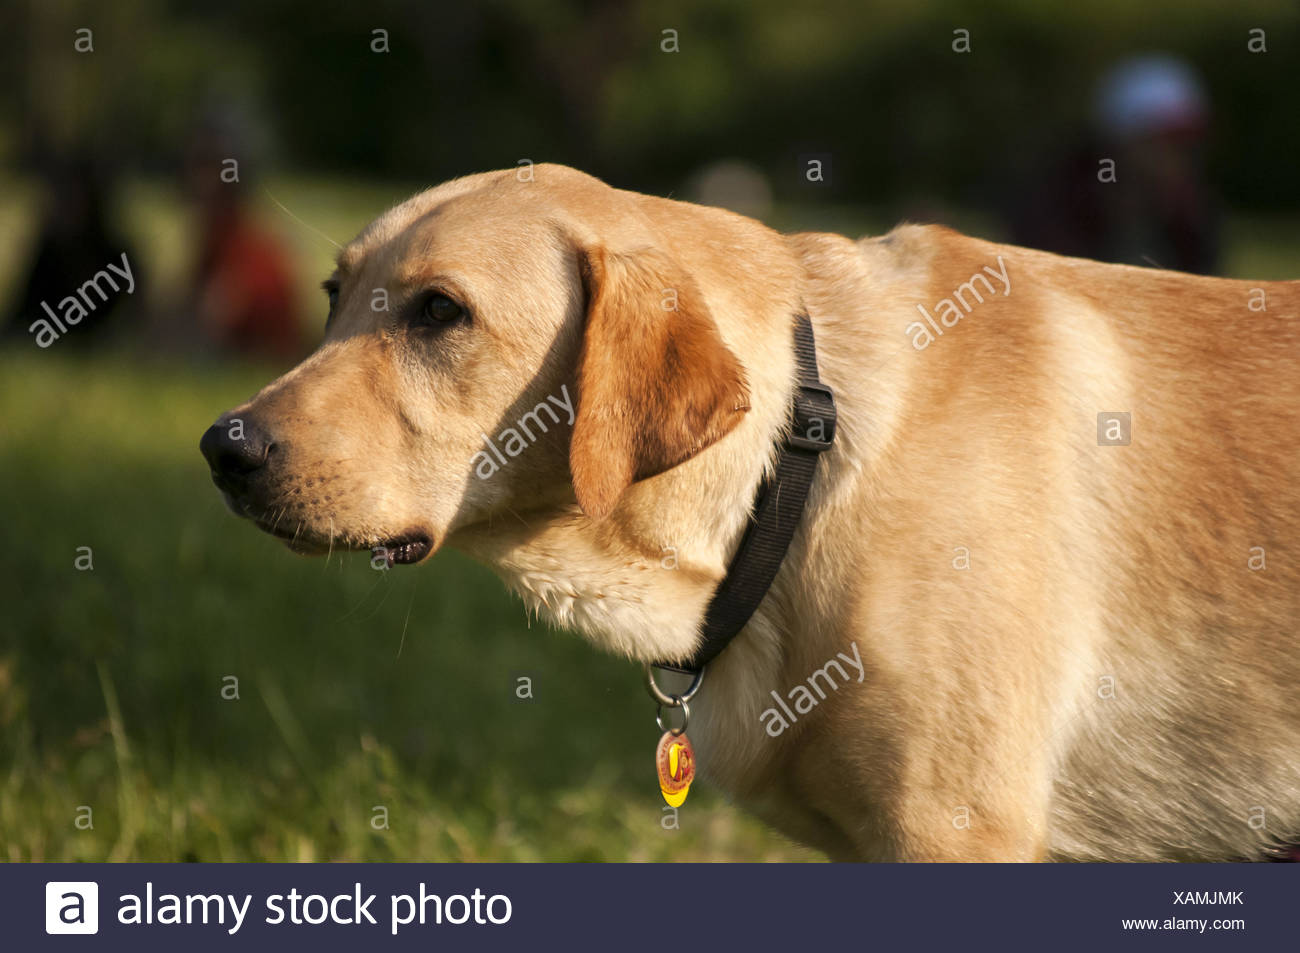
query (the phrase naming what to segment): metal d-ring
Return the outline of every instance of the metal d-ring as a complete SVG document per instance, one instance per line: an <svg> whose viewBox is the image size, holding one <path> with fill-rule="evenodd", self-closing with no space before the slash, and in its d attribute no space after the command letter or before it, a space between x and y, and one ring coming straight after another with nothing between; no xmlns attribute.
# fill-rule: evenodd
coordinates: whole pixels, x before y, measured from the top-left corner
<svg viewBox="0 0 1300 953"><path fill-rule="evenodd" d="M681 727L673 729L666 726L663 716L663 705L657 706L656 719L657 725L661 731L670 732L675 738L685 733L689 722L690 712L689 706L683 697L675 694L672 699L677 703L672 707L680 707L683 714Z"/></svg>
<svg viewBox="0 0 1300 953"><path fill-rule="evenodd" d="M682 693L667 694L656 684L652 664L646 663L645 668L647 688L652 698L657 702L656 723L661 731L669 732L675 737L685 733L690 717L689 701L698 691L703 681L704 669L696 671L688 688ZM670 708L680 708L683 716L681 726L675 729L668 728L664 721L664 707Z"/></svg>
<svg viewBox="0 0 1300 953"><path fill-rule="evenodd" d="M670 695L665 693L655 682L653 670L654 666L650 663L646 663L644 667L647 686L650 695L660 706L673 707L683 707L699 691L706 669L702 668L695 672L692 681L684 693Z"/></svg>

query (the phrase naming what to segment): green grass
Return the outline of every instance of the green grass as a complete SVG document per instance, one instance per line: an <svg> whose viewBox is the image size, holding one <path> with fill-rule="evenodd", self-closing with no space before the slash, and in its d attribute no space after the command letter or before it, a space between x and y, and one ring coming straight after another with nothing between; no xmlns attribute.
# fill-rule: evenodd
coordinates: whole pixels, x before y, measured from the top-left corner
<svg viewBox="0 0 1300 953"><path fill-rule="evenodd" d="M96 361L51 351L0 356L0 522L4 527L0 592L0 860L682 860L810 858L700 786L681 812L681 830L664 831L652 759L657 730L635 666L599 654L575 636L528 623L524 610L487 571L450 552L414 569L374 571L363 554L303 559L225 512L197 450L197 437L217 412L251 393L272 371L198 369L125 358ZM516 675L533 678L535 701L514 701ZM81 546L93 549L93 571L74 568ZM239 700L222 699L225 676L238 677ZM93 831L75 826L81 804L93 809ZM371 822L379 805L388 809L389 830L375 830Z"/></svg>

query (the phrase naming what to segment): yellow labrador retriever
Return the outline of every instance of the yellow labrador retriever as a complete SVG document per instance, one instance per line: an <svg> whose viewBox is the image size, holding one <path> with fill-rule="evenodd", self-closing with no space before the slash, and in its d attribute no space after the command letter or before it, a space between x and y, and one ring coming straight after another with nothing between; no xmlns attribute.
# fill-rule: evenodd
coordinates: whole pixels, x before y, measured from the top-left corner
<svg viewBox="0 0 1300 953"><path fill-rule="evenodd" d="M976 240L939 227L907 227L859 243L830 233L785 235L726 211L620 191L568 167L545 165L460 178L414 197L378 218L338 255L325 342L308 360L217 421L201 446L231 507L302 552L371 547L395 563L414 563L451 544L487 562L536 610L609 651L644 661L687 658L787 425L795 372L791 329L799 313L811 316L822 376L836 394L840 422L779 573L753 619L714 664L691 710L701 771L779 829L838 858L923 860L1222 859L1262 856L1300 834L1300 282L1231 281L1084 261Z"/></svg>

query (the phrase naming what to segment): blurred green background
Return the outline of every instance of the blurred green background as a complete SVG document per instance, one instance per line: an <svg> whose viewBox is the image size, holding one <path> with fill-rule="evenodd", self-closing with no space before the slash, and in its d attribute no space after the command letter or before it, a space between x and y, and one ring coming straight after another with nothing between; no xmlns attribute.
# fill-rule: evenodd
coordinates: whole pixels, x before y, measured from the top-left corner
<svg viewBox="0 0 1300 953"><path fill-rule="evenodd" d="M448 551L420 568L375 572L363 554L304 560L226 513L196 447L207 424L291 364L158 343L154 333L182 312L199 238L179 170L195 118L213 107L239 117L249 213L285 247L303 314L303 351L318 339L325 312L318 288L336 249L384 207L443 178L531 159L572 163L623 187L687 195L700 168L735 157L766 180L765 220L778 227L876 233L904 216L939 219L990 238L1008 237L997 196L1031 159L1088 121L1092 86L1110 62L1149 49L1173 50L1200 70L1213 112L1205 169L1223 203L1221 274L1261 278L1300 277L1300 131L1293 100L1300 57L1300 6L1288 1L1014 2L779 3L772 0L602 3L509 0L472 4L375 2L337 7L317 3L27 2L5 4L0 29L0 307L14 299L40 228L44 163L62 151L86 149L115 173L110 213L135 248L148 282L122 311L122 333L90 351L64 339L43 351L21 334L0 352L0 860L816 860L697 785L674 830L665 830L651 762L657 732L638 670L530 619L487 571ZM830 158L831 180L810 190L800 161L810 155ZM1249 29L1267 29L1267 55L1247 52ZM94 53L74 51L76 29L94 29ZM955 28L971 30L972 53L953 55ZM534 700L514 700L519 675L533 679ZM375 29L388 30L388 54L371 52ZM76 568L79 546L93 550L93 570ZM677 30L679 53L663 52L664 30ZM239 700L222 698L228 675L238 678ZM388 829L373 825L378 805L388 810Z"/></svg>

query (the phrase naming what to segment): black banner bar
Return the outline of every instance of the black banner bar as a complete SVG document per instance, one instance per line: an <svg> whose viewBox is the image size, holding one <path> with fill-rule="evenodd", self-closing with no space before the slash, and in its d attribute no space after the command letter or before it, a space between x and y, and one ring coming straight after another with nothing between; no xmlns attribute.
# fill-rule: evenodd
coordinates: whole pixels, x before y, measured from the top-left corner
<svg viewBox="0 0 1300 953"><path fill-rule="evenodd" d="M313 951L378 947L400 949L517 950L530 943L548 950L803 950L826 943L856 949L931 949L976 943L1000 950L1037 949L1295 949L1299 937L1300 865L639 865L302 864L41 864L0 866L5 949L260 950L307 943Z"/></svg>

